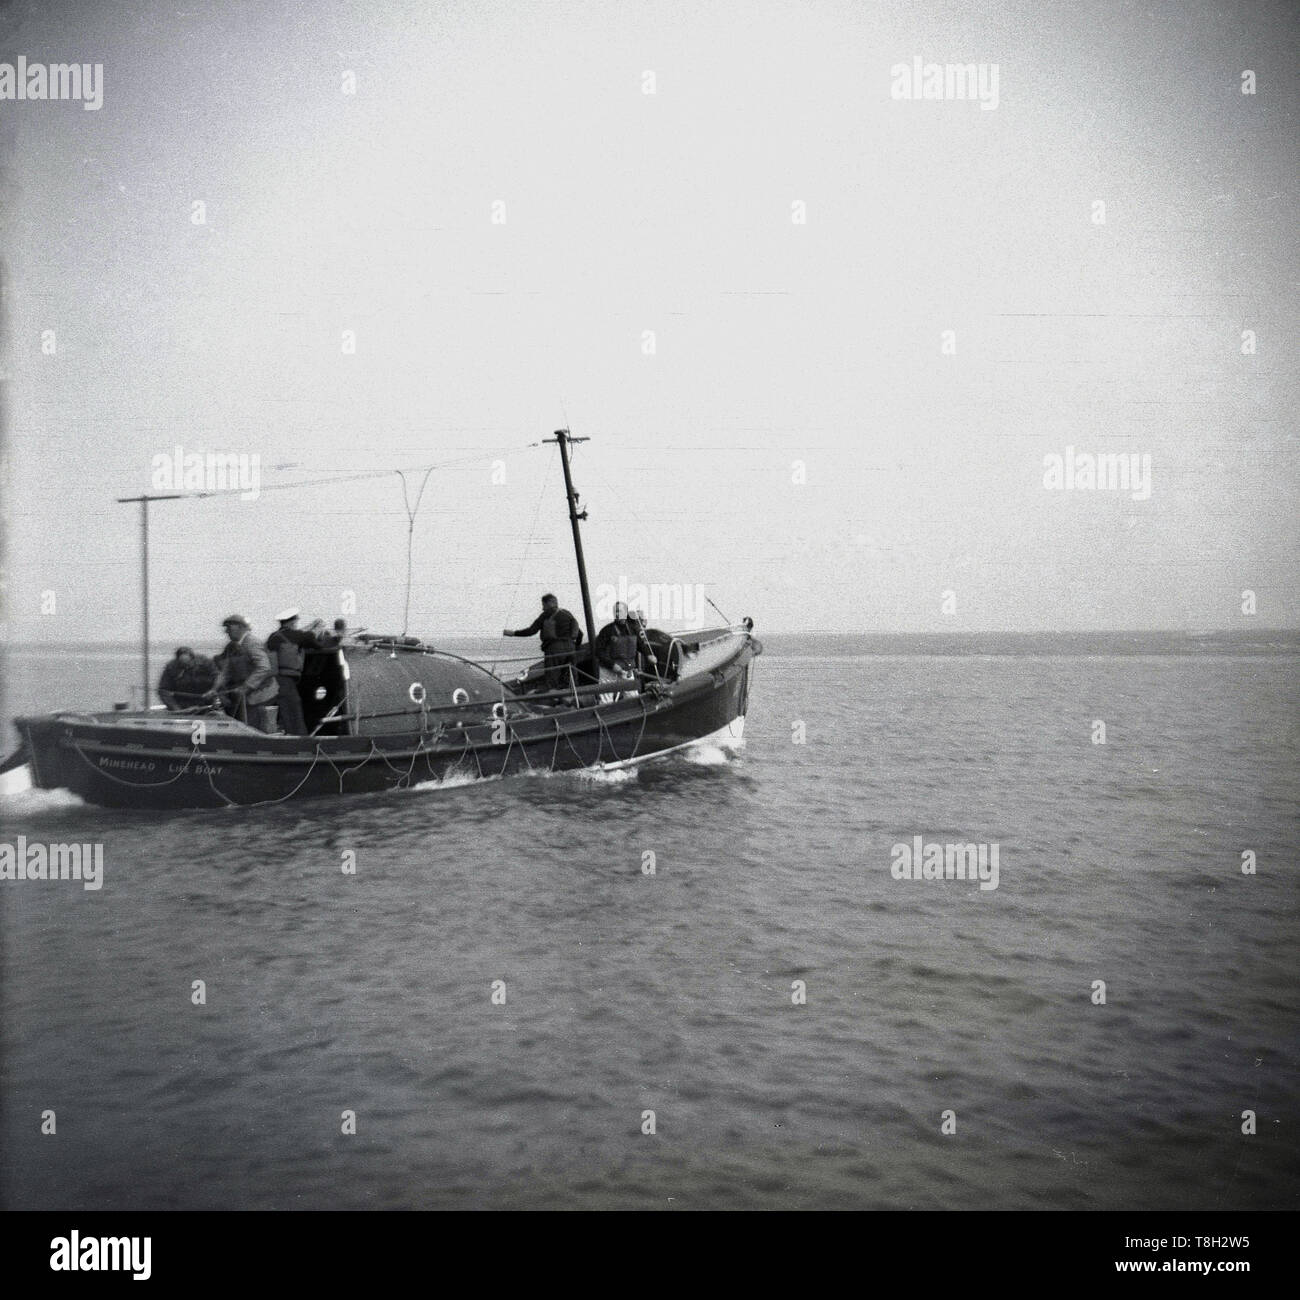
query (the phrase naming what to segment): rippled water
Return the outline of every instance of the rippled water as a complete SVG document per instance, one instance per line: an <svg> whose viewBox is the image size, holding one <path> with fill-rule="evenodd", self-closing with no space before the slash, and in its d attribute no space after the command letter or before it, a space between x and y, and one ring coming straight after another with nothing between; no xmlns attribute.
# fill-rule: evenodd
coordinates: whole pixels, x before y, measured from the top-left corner
<svg viewBox="0 0 1300 1300"><path fill-rule="evenodd" d="M1296 1207L1297 1079L1297 656L876 656L777 638L758 663L745 748L732 755L715 749L600 778L565 775L247 811L123 815L37 791L5 798L5 839L103 841L106 866L101 892L70 883L3 882L3 1201L11 1207ZM999 844L999 888L891 877L891 846L916 836ZM102 669L87 658L13 658L8 710L81 702ZM1258 875L1240 873L1242 849L1258 854ZM1106 720L1107 744L1092 744L1092 720ZM207 1005L192 1005L192 981L206 981ZM57 1134L40 1135L44 1110L56 1111ZM1242 1135L1242 1111L1256 1111L1258 1133ZM343 1111L356 1112L356 1136L340 1133ZM1106 981L1106 1005L1092 1004L1093 980Z"/></svg>

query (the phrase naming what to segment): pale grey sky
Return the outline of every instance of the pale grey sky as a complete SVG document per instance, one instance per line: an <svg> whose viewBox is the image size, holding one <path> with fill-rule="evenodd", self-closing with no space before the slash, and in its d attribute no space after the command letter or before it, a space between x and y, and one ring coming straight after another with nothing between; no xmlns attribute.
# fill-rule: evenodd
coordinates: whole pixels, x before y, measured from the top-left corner
<svg viewBox="0 0 1300 1300"><path fill-rule="evenodd" d="M554 449L518 450L565 424L586 437L574 470L591 515L585 538L592 582L701 583L723 609L773 631L1239 627L1242 589L1256 591L1259 625L1296 626L1300 531L1295 438L1297 27L1288 5L1197 3L652 3L107 3L14 4L4 11L1 60L103 63L103 105L2 101L8 413L7 624L13 640L130 639L138 630L137 512L113 498L149 490L152 458L175 447L260 456L264 484L482 456L432 477L416 529L412 630L435 636L523 624L543 589L579 608ZM332 617L348 589L370 627L401 624L406 521L397 479L154 507L152 582L155 633L216 644L222 615L242 608L264 634L280 605ZM1151 456L1151 496L1045 489L1044 457L1070 448ZM998 104L892 99L891 67L923 61L998 65ZM506 448L506 483L493 483L491 462Z"/></svg>

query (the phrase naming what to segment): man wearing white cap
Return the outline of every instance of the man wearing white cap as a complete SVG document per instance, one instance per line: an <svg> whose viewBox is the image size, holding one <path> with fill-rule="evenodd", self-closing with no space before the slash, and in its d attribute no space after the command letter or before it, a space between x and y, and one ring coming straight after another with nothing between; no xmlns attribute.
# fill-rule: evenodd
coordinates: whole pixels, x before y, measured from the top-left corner
<svg viewBox="0 0 1300 1300"><path fill-rule="evenodd" d="M290 607L276 615L280 627L267 638L267 650L274 665L279 692L276 702L280 724L287 734L304 735L308 730L304 716L299 687L305 657L304 650L321 648L321 643L314 631L324 625L318 618L306 629L298 629L299 607Z"/></svg>

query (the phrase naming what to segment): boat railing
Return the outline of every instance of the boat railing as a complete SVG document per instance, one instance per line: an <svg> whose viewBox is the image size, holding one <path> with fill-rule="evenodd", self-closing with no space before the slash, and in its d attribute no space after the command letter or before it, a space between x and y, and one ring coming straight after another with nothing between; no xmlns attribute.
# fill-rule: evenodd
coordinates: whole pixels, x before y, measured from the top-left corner
<svg viewBox="0 0 1300 1300"><path fill-rule="evenodd" d="M752 622L747 621L720 629L713 635L704 638L684 637L674 634L670 639L666 658L669 666L676 662L679 676L682 665L688 657L696 657L700 651L736 636L749 636L752 630ZM678 656L674 662L674 650Z"/></svg>
<svg viewBox="0 0 1300 1300"><path fill-rule="evenodd" d="M412 645L386 638L381 640L366 641L359 647L369 651L380 650L399 650L448 659L482 670L491 677L500 678L500 669L515 666L529 667L543 662L536 653L512 656L495 655L474 659L410 638L418 643ZM685 634L672 634L666 651L669 657L675 647L682 659L690 650L715 644L732 636L748 634L752 629L752 623L744 622L717 629L714 634L703 639ZM663 681L665 676L658 669L658 660L651 656L656 671L648 673L637 672L638 677Z"/></svg>
<svg viewBox="0 0 1300 1300"><path fill-rule="evenodd" d="M721 630L703 640L672 635L665 656L668 675L661 671L657 656L650 656L651 672L637 667L620 679L597 681L579 677L572 662L564 665L569 684L559 688L505 695L511 684L499 678L495 668L505 665L536 665L540 662L535 654L494 658L481 662L425 645L398 647L450 659L481 669L504 688L499 698L438 705L422 703L418 709L402 709L368 713L359 710L345 713L332 710L309 733L317 737L324 726L352 726L360 722L422 715L485 712L499 717L495 710L521 704L569 701L579 709L609 695L618 697L664 686L671 678L673 665L680 669L688 654L750 630L743 624ZM234 715L229 714L215 701L174 711L179 716L199 717L208 716L232 718L248 725L240 697ZM366 647L376 649L391 643L369 642Z"/></svg>
<svg viewBox="0 0 1300 1300"><path fill-rule="evenodd" d="M684 662L702 649L750 631L745 624L720 629L703 639L673 635L668 641L662 669L658 654L646 656L651 669L635 668L623 678L595 680L577 672L572 660L563 666L567 684L555 689L516 691L526 673L509 682L499 675L499 669L507 665L545 666L535 654L474 660L424 644L417 647L402 647L417 653L443 657L478 668L499 683L503 690L499 698L437 705L422 702L418 710L408 708L370 713L361 710L324 719L320 724L349 724L415 716L489 713L494 717L505 717L510 704L520 705L570 702L577 709L608 701L601 697L618 697L661 690L679 674ZM385 643L371 643L377 649Z"/></svg>

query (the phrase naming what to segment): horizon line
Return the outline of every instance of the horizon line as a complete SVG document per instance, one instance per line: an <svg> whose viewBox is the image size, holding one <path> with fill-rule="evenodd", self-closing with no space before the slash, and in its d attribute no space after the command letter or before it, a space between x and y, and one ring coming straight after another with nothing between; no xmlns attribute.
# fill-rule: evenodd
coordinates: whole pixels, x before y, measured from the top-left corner
<svg viewBox="0 0 1300 1300"><path fill-rule="evenodd" d="M872 637L908 636L941 638L963 636L1182 636L1199 637L1233 635L1300 635L1300 625L1271 625L1251 628L1241 626L1204 628L1160 627L1021 629L971 628L933 630L909 629L755 629L758 636L811 636ZM112 638L40 638L6 637L0 634L0 648L59 645L109 646L130 648L141 644L138 637ZM488 632L468 631L448 631L434 637L408 631L430 645L438 639L493 641L506 639ZM185 642L185 634L150 636L150 646ZM715 629L703 627L687 629L664 629L681 636ZM218 642L223 638L219 634L196 638L190 633L188 639ZM395 632L387 635L399 636L404 634Z"/></svg>

